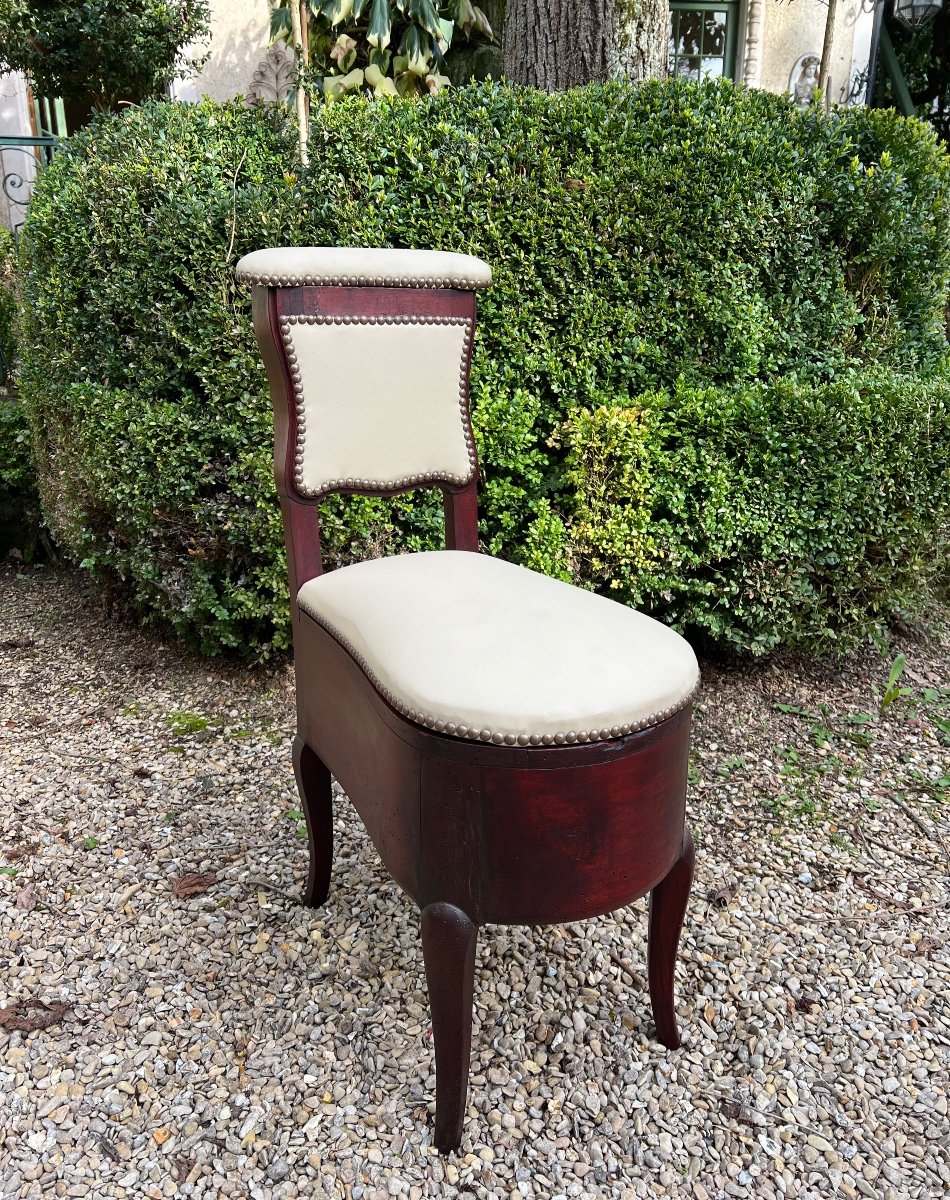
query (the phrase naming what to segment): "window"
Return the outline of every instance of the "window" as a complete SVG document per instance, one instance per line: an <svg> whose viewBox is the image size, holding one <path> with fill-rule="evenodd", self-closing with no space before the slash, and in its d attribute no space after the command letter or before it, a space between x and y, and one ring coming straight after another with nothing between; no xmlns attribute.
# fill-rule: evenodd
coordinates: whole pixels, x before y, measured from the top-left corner
<svg viewBox="0 0 950 1200"><path fill-rule="evenodd" d="M695 80L735 76L739 18L739 0L671 0L671 27L669 68L671 76Z"/></svg>

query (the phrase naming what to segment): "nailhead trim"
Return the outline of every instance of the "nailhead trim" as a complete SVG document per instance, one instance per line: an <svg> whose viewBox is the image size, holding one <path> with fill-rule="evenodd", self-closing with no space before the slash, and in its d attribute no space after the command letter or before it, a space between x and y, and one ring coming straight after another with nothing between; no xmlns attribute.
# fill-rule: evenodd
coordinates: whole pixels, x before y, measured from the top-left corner
<svg viewBox="0 0 950 1200"><path fill-rule="evenodd" d="M281 316L279 324L294 391L296 423L295 467L294 476L296 489L303 497L318 498L342 488L380 490L417 486L438 482L464 487L474 478L477 467L476 453L468 413L467 364L473 337L473 321L469 317L400 315L386 316L304 314ZM459 373L459 407L462 430L470 466L469 475L465 477L445 472L432 472L389 480L377 480L350 478L332 479L314 488L304 482L306 421L303 380L291 334L292 325L338 325L446 325L465 326Z"/></svg>
<svg viewBox="0 0 950 1200"><path fill-rule="evenodd" d="M699 689L698 683L681 701L636 722L591 731L525 734L516 735L461 725L413 710L385 686L353 644L344 636L321 614L303 602L299 607L341 645L357 663L374 687L399 714L416 724L463 740L488 742L498 745L526 747L555 746L602 742L618 739L658 724L687 707L693 700Z"/></svg>
<svg viewBox="0 0 950 1200"><path fill-rule="evenodd" d="M244 271L237 271L236 276L238 281L254 285L272 287L325 286L393 287L450 289L465 290L481 290L490 286L490 280L479 280L456 277L401 276L336 276L317 274L274 275L254 274Z"/></svg>

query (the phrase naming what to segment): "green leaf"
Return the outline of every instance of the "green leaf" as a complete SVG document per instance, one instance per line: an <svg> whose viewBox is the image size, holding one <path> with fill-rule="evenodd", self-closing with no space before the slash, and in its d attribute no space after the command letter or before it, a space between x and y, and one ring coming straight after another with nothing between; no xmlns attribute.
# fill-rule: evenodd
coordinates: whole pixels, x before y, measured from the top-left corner
<svg viewBox="0 0 950 1200"><path fill-rule="evenodd" d="M367 34L367 42L377 51L385 51L391 40L391 9L389 0L372 0L369 23ZM380 70L384 71L388 68L380 66Z"/></svg>
<svg viewBox="0 0 950 1200"><path fill-rule="evenodd" d="M899 653L892 662L885 690L886 692L890 692L901 676L906 666L906 655L903 653Z"/></svg>
<svg viewBox="0 0 950 1200"><path fill-rule="evenodd" d="M365 70L365 81L367 85L372 87L375 96L398 96L398 92L393 80L385 76L378 66L371 64Z"/></svg>
<svg viewBox="0 0 950 1200"><path fill-rule="evenodd" d="M428 74L432 63L432 41L428 34L424 32L416 25L410 25L405 33L399 49L406 59L406 70L411 74L419 77L423 77Z"/></svg>
<svg viewBox="0 0 950 1200"><path fill-rule="evenodd" d="M441 36L441 23L437 12L432 0L414 0L410 7L410 14L434 40Z"/></svg>
<svg viewBox="0 0 950 1200"><path fill-rule="evenodd" d="M845 715L842 719L846 724L864 725L872 722L874 718L871 713L863 712L856 712L854 713Z"/></svg>
<svg viewBox="0 0 950 1200"><path fill-rule="evenodd" d="M456 15L455 22L463 31L468 38L476 22L476 17L475 10L470 0L460 0L456 7Z"/></svg>
<svg viewBox="0 0 950 1200"><path fill-rule="evenodd" d="M474 10L474 21L477 31L485 37L490 40L494 39L494 33L486 13L479 6L473 6Z"/></svg>
<svg viewBox="0 0 950 1200"><path fill-rule="evenodd" d="M354 91L362 87L365 78L363 69L356 68L345 75L325 78L323 84L323 93L326 99L330 100L341 96L349 92Z"/></svg>
<svg viewBox="0 0 950 1200"><path fill-rule="evenodd" d="M329 0L323 11L332 28L344 25L351 17L355 0Z"/></svg>
<svg viewBox="0 0 950 1200"><path fill-rule="evenodd" d="M270 14L270 41L274 41L289 38L291 34L291 26L289 9L284 8L273 8Z"/></svg>

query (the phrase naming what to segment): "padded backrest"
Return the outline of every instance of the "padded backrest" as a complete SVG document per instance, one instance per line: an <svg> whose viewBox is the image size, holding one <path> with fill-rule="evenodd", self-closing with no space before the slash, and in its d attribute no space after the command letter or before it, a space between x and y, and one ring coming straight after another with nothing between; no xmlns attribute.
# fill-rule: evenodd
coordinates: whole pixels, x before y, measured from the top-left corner
<svg viewBox="0 0 950 1200"><path fill-rule="evenodd" d="M475 313L473 291L490 283L490 270L481 260L462 255L427 251L282 248L255 252L240 260L237 276L269 294L268 319L256 321L259 340L275 343L291 411L287 462L295 492L309 500L335 490L383 491L436 482L459 488L473 479L477 467L468 409L468 382Z"/></svg>

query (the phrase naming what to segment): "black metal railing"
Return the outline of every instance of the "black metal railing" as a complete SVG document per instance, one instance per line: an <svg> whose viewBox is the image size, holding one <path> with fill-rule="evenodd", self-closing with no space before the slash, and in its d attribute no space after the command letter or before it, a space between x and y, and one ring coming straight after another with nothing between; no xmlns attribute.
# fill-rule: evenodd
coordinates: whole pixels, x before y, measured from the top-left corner
<svg viewBox="0 0 950 1200"><path fill-rule="evenodd" d="M33 186L38 173L51 158L61 139L54 136L40 136L0 135L0 186L8 211L10 228L16 233L22 227Z"/></svg>

